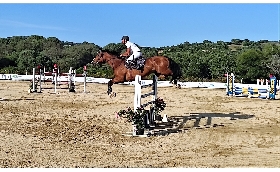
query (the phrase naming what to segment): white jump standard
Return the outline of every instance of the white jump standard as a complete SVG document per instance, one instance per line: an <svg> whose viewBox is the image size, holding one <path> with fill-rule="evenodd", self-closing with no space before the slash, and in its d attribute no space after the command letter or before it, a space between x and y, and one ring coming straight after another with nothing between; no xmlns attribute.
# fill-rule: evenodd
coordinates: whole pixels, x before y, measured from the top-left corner
<svg viewBox="0 0 280 172"><path fill-rule="evenodd" d="M71 66L70 69L67 75L68 75L68 86L69 92L75 92L75 79L76 73Z"/></svg>
<svg viewBox="0 0 280 172"><path fill-rule="evenodd" d="M42 71L40 64L38 67L39 71L38 70L39 76L38 80L37 78L36 80L36 70L37 69L33 68L33 73L32 82L30 87L28 91L30 93L41 93L42 89L42 85L41 87L42 83L41 81ZM37 90L37 88L39 85L39 90Z"/></svg>
<svg viewBox="0 0 280 172"><path fill-rule="evenodd" d="M142 107L144 108L148 106L149 105L151 105L150 111L146 117L146 121L148 126L151 127L153 127L155 119L154 109L155 103L157 96L157 83L158 79L157 76L153 75L153 82L152 84L144 85L144 83L141 79L141 77L140 75L136 75L135 80L135 87L134 106L134 110L135 112L137 108ZM142 95L141 90L147 87L152 87L152 92L147 93ZM144 98L149 96L152 96L152 100L143 104L141 104L141 98ZM133 131L133 135L135 134Z"/></svg>

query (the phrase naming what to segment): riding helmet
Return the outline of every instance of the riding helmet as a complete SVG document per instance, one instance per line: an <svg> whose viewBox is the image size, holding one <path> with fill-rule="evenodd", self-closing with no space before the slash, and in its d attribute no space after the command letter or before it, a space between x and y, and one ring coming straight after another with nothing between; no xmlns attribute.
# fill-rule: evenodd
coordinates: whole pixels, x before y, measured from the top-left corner
<svg viewBox="0 0 280 172"><path fill-rule="evenodd" d="M123 36L122 39L123 41L123 39L127 41L129 41L129 37L127 36Z"/></svg>

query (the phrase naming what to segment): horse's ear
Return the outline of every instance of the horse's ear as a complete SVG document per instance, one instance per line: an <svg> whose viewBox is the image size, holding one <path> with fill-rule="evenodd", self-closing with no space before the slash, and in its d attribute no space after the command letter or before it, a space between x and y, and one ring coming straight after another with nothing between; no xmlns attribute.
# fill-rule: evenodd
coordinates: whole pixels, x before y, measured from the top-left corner
<svg viewBox="0 0 280 172"><path fill-rule="evenodd" d="M99 48L99 53L101 53L103 51L102 48Z"/></svg>
<svg viewBox="0 0 280 172"><path fill-rule="evenodd" d="M99 48L98 52L97 50L97 54L103 53L102 52L102 48Z"/></svg>

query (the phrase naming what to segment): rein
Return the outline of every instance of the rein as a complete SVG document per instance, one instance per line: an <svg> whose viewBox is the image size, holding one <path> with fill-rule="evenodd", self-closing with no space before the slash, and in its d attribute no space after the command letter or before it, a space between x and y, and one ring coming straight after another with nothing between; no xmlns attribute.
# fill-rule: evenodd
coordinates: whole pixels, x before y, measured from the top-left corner
<svg viewBox="0 0 280 172"><path fill-rule="evenodd" d="M118 66L113 65L116 63L114 63L116 60L115 59L119 60L117 59L122 60L117 57L113 55L110 56L112 57L107 60L106 58L108 64L112 63L110 64L113 64L111 65L113 69L114 69L120 66L122 63L120 62ZM104 58L103 56L102 58ZM111 62L112 60L113 62Z"/></svg>

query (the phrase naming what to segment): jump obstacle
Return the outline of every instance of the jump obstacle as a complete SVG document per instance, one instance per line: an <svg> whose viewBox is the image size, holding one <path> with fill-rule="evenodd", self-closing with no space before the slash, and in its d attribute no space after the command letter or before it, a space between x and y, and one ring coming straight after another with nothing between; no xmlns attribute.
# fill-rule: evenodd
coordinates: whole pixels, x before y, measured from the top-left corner
<svg viewBox="0 0 280 172"><path fill-rule="evenodd" d="M233 73L230 74L232 75L228 75L227 73L227 86L226 93L228 96L245 97L251 98L255 97L256 94L257 96L257 98L266 99L275 99L276 91L277 91L276 86L277 82L276 77L270 77L270 85L268 81L266 87L268 88L262 89L249 87L237 87L234 82L235 77Z"/></svg>
<svg viewBox="0 0 280 172"><path fill-rule="evenodd" d="M257 85L268 85L269 81L268 79L263 80L265 79L257 79ZM265 81L266 84L264 84Z"/></svg>
<svg viewBox="0 0 280 172"><path fill-rule="evenodd" d="M257 79L257 85L269 85L270 80L268 79ZM277 81L276 84L276 88L279 88L280 84L280 80L275 80Z"/></svg>
<svg viewBox="0 0 280 172"><path fill-rule="evenodd" d="M135 80L135 86L134 105L134 110L135 112L137 108L142 107L144 108L151 104L150 109L147 113L146 117L145 122L146 123L145 128L152 127L154 126L155 120L155 115L156 115L154 110L155 104L155 102L157 98L157 83L158 79L156 75L153 75L153 82L154 83L145 85L143 81L142 82L141 77L140 75L136 75ZM142 88L152 87L152 91L148 93L144 94L142 94ZM142 104L141 99L144 98L149 97L147 96L152 96L152 100ZM136 135L136 129L134 125L133 130L133 135Z"/></svg>
<svg viewBox="0 0 280 172"><path fill-rule="evenodd" d="M32 87L27 91L30 93L35 93L33 92L41 93L42 89L41 84L42 86L42 81L41 83L42 79L41 78L42 74L42 70L40 66L38 66L39 72L39 77L37 80L35 76L36 74L36 70L37 69L33 68L33 72L32 83L30 87ZM39 86L39 90L37 90L38 84Z"/></svg>
<svg viewBox="0 0 280 172"><path fill-rule="evenodd" d="M74 69L71 67L68 73L64 73L60 74L59 71L57 64L54 64L54 68L52 72L53 73L47 72L43 72L40 66L38 66L39 72L39 79L36 79L35 74L36 69L34 67L33 70L32 86L31 84L32 90L30 87L29 92L32 93L34 92L41 93L42 87L41 88L42 82L42 75L44 79L43 79L45 82L45 76L49 74L53 75L52 76L52 84L54 84L54 93L57 93L57 85L60 85L62 81L58 82L58 77L63 76L68 76L66 81L68 85L69 92L75 92L75 78L77 75L85 77L84 78L84 93L86 93L86 77L87 73L86 71L87 69L85 65L83 69L83 74L76 74L76 70L72 70ZM38 84L39 86L39 90L37 90Z"/></svg>

